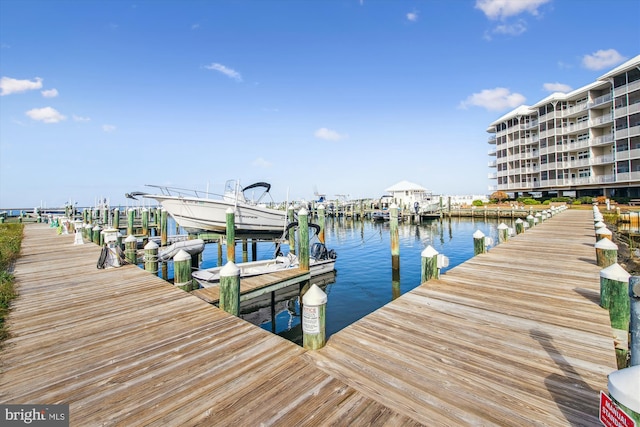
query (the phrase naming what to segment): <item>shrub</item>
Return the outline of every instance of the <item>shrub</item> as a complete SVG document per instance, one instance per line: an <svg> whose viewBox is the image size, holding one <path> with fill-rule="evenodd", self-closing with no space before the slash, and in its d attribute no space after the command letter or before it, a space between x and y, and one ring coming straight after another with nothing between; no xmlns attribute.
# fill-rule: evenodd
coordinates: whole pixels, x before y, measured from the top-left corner
<svg viewBox="0 0 640 427"><path fill-rule="evenodd" d="M482 201L480 200L473 200L472 203L473 206L482 206L484 205Z"/></svg>
<svg viewBox="0 0 640 427"><path fill-rule="evenodd" d="M531 198L523 198L518 200L525 205L537 205L541 204L541 202L535 199Z"/></svg>

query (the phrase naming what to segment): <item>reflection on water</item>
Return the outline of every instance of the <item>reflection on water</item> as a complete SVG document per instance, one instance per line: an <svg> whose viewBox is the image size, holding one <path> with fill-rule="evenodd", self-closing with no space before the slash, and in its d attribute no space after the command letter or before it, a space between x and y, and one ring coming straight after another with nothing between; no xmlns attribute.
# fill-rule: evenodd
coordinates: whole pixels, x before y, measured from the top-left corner
<svg viewBox="0 0 640 427"><path fill-rule="evenodd" d="M333 275L314 278L311 282L319 285L328 295L326 314L326 329L327 337L367 315L420 284L421 271L421 252L429 245L450 259L449 267L442 269L442 274L473 256L473 233L478 229L498 242L497 227L501 221L513 228L514 224L509 219L493 220L481 220L469 218L457 218L427 221L419 225L400 223L398 228L400 247L400 272L395 278L392 273L389 224L340 218L327 218L325 236L327 247L337 252L336 271ZM298 300L299 287L297 285L277 292L272 300L271 295L241 303L241 317L267 330L278 334L301 345L300 308ZM217 249L215 245L206 245L213 247L205 249L203 267L215 266L217 260ZM259 242L257 246L258 260L272 257L274 243ZM285 244L283 252L289 251Z"/></svg>

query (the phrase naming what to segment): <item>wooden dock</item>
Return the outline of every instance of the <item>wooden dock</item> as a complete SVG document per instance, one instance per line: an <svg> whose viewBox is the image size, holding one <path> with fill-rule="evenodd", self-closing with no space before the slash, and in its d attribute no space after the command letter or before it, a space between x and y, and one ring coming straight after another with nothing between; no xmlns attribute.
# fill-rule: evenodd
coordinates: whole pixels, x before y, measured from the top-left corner
<svg viewBox="0 0 640 427"><path fill-rule="evenodd" d="M244 301L281 289L291 286L310 279L310 273L298 268L272 272L268 274L251 277L242 278L240 282L240 302ZM209 303L215 304L219 302L220 289L218 285L213 287L194 290L190 293Z"/></svg>
<svg viewBox="0 0 640 427"><path fill-rule="evenodd" d="M99 271L95 266L101 249L93 244L73 245L73 235L58 236L45 225L29 224L15 273L20 294L8 321L13 335L1 352L0 403L70 403L71 425L239 425L373 425L408 426L495 425L598 426L599 390L606 390L607 375L617 368L608 313L599 307L599 268L595 263L592 211L569 210L447 272L440 280L429 281L332 336L324 348L311 353L279 337L232 316L132 265Z"/></svg>

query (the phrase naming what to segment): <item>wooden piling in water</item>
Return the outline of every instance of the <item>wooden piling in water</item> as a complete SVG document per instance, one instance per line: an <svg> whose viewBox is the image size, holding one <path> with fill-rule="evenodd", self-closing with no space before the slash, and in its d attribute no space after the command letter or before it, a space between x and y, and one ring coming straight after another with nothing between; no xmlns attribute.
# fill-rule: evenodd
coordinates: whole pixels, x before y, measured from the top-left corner
<svg viewBox="0 0 640 427"><path fill-rule="evenodd" d="M515 222L515 227L516 225L515 231L516 229L516 234L522 234L524 231L524 222L522 219L518 218Z"/></svg>
<svg viewBox="0 0 640 427"><path fill-rule="evenodd" d="M290 229L288 233L289 249L290 253L295 254L296 254L295 231L296 230ZM293 205L290 205L287 210L288 220L288 224L292 224L295 220L294 209Z"/></svg>
<svg viewBox="0 0 640 427"><path fill-rule="evenodd" d="M149 235L149 210L145 208L143 208L141 212L142 233L143 236L148 237Z"/></svg>
<svg viewBox="0 0 640 427"><path fill-rule="evenodd" d="M235 263L235 216L234 211L231 207L226 210L226 231L227 253L227 261L231 261Z"/></svg>
<svg viewBox="0 0 640 427"><path fill-rule="evenodd" d="M323 204L320 204L317 209L318 215L318 224L320 228L318 235L319 242L324 244L325 242L325 208Z"/></svg>
<svg viewBox="0 0 640 427"><path fill-rule="evenodd" d="M500 223L497 228L498 230L498 241L499 243L503 243L507 241L509 236L509 227L504 223Z"/></svg>
<svg viewBox="0 0 640 427"><path fill-rule="evenodd" d="M118 207L113 210L113 228L118 229L119 229L120 212Z"/></svg>
<svg viewBox="0 0 640 427"><path fill-rule="evenodd" d="M220 291L219 308L233 315L238 316L240 311L240 270L233 261L228 261L220 271Z"/></svg>
<svg viewBox="0 0 640 427"><path fill-rule="evenodd" d="M309 271L309 237L308 216L308 212L306 208L301 208L298 213L298 221L300 237L299 248L300 248L299 259L299 268L304 271Z"/></svg>
<svg viewBox="0 0 640 427"><path fill-rule="evenodd" d="M133 208L129 208L127 212L127 235L134 235L135 233L134 227L135 211Z"/></svg>
<svg viewBox="0 0 640 427"><path fill-rule="evenodd" d="M160 218L161 216L160 223L161 245L162 246L166 246L168 241L168 213L165 209L161 209Z"/></svg>
<svg viewBox="0 0 640 427"><path fill-rule="evenodd" d="M400 249L399 242L398 219L398 206L393 202L389 208L390 216L390 232L392 264L392 271L400 271Z"/></svg>

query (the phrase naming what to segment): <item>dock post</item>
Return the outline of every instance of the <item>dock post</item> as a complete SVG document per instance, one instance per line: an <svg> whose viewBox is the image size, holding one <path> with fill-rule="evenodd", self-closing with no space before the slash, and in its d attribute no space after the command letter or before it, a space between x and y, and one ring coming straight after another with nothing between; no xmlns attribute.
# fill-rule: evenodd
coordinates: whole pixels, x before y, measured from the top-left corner
<svg viewBox="0 0 640 427"><path fill-rule="evenodd" d="M302 327L303 331L303 348L309 350L316 350L324 347L326 340L326 311L327 295L316 284L312 284L303 297Z"/></svg>
<svg viewBox="0 0 640 427"><path fill-rule="evenodd" d="M607 239L612 240L612 232L605 227L602 227L597 229L595 233L596 235L596 241L599 241L606 238Z"/></svg>
<svg viewBox="0 0 640 427"><path fill-rule="evenodd" d="M94 243L100 245L101 247L101 227L97 224L93 227L92 232L92 239Z"/></svg>
<svg viewBox="0 0 640 427"><path fill-rule="evenodd" d="M217 250L218 254L217 264L218 266L222 265L223 261L223 252L222 247L224 242L223 241L223 236L220 236L218 239L218 248L217 246L218 252Z"/></svg>
<svg viewBox="0 0 640 427"><path fill-rule="evenodd" d="M474 256L477 255L482 254L487 252L486 249L485 236L480 229L473 233L474 249Z"/></svg>
<svg viewBox="0 0 640 427"><path fill-rule="evenodd" d="M165 209L161 209L161 211L160 218L161 216L160 225L161 242L160 246L166 246L168 241L168 213Z"/></svg>
<svg viewBox="0 0 640 427"><path fill-rule="evenodd" d="M619 369L626 367L629 346L628 345L628 339L630 315L630 307L628 286L630 274L623 269L617 262L603 269L600 273L600 283L601 301L600 305L604 308L608 309L614 341L614 345L616 353L617 365Z"/></svg>
<svg viewBox="0 0 640 427"><path fill-rule="evenodd" d="M188 292L192 289L191 257L184 249L180 249L177 254L173 257L174 265L174 286Z"/></svg>
<svg viewBox="0 0 640 427"><path fill-rule="evenodd" d="M399 243L398 220L398 206L393 202L389 208L390 216L390 236L391 244L392 266L392 271L400 271L400 248Z"/></svg>
<svg viewBox="0 0 640 427"><path fill-rule="evenodd" d="M630 366L636 366L640 365L640 276L631 276L629 279L629 287L628 292L630 300L630 322L629 329L630 343L629 347L631 355L630 362Z"/></svg>
<svg viewBox="0 0 640 427"><path fill-rule="evenodd" d="M130 234L125 240L125 260L131 264L137 265L137 241L136 237Z"/></svg>
<svg viewBox="0 0 640 427"><path fill-rule="evenodd" d="M596 252L596 257L597 265L604 268L618 262L617 261L618 246L609 239L602 239L594 245Z"/></svg>
<svg viewBox="0 0 640 427"><path fill-rule="evenodd" d="M429 244L421 253L422 260L421 277L421 283L426 282L431 279L438 279L440 275L440 270L437 264L438 252Z"/></svg>
<svg viewBox="0 0 640 427"><path fill-rule="evenodd" d="M499 243L503 243L507 241L509 236L509 227L504 223L500 223L497 228L498 230L498 241Z"/></svg>
<svg viewBox="0 0 640 427"><path fill-rule="evenodd" d="M135 211L133 208L129 208L127 212L127 235L134 235L134 225Z"/></svg>
<svg viewBox="0 0 640 427"><path fill-rule="evenodd" d="M524 221L520 218L519 218L515 221L516 229L516 234L522 234L524 231Z"/></svg>
<svg viewBox="0 0 640 427"><path fill-rule="evenodd" d="M120 213L119 208L115 208L113 211L113 228L115 229L119 229L119 225Z"/></svg>
<svg viewBox="0 0 640 427"><path fill-rule="evenodd" d="M220 271L220 291L219 308L233 315L238 316L240 311L240 270L233 261L228 261Z"/></svg>
<svg viewBox="0 0 640 427"><path fill-rule="evenodd" d="M246 237L243 237L242 240L242 258L243 262L248 262L248 242Z"/></svg>
<svg viewBox="0 0 640 427"><path fill-rule="evenodd" d="M533 228L535 224L535 219L533 215L529 214L526 218L527 223L528 221L529 227L529 228Z"/></svg>
<svg viewBox="0 0 640 427"><path fill-rule="evenodd" d="M154 274L154 275L158 273L158 252L159 248L157 244L151 239L144 247L144 266L145 270Z"/></svg>
<svg viewBox="0 0 640 427"><path fill-rule="evenodd" d="M289 248L290 253L295 254L296 254L295 233L296 232L292 229L288 232ZM290 224L294 222L294 208L291 204L288 208L287 212L288 218L288 224Z"/></svg>
<svg viewBox="0 0 640 427"><path fill-rule="evenodd" d="M235 262L235 216L234 211L230 206L226 211L226 231L227 253L227 261Z"/></svg>
<svg viewBox="0 0 640 427"><path fill-rule="evenodd" d="M317 207L318 217L318 224L320 228L318 235L319 242L324 244L325 242L325 208L323 204L321 204Z"/></svg>
<svg viewBox="0 0 640 427"><path fill-rule="evenodd" d="M298 219L300 238L299 249L300 247L299 262L299 268L304 271L309 271L309 238L308 215L308 211L303 206L298 212Z"/></svg>
<svg viewBox="0 0 640 427"><path fill-rule="evenodd" d="M149 210L145 208L143 208L141 212L142 233L143 236L148 237L149 235Z"/></svg>

